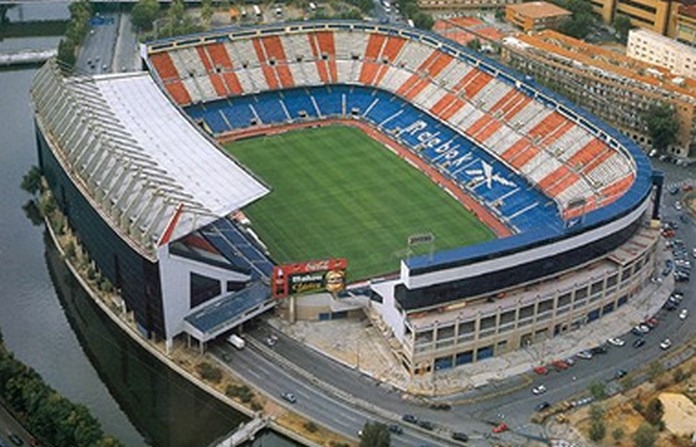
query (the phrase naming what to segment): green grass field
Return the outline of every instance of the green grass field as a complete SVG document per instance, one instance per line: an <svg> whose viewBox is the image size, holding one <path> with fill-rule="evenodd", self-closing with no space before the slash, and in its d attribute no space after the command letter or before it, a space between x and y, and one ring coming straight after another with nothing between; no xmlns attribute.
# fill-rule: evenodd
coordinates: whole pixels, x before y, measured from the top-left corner
<svg viewBox="0 0 696 447"><path fill-rule="evenodd" d="M261 137L228 144L227 150L271 186L272 192L244 210L261 239L267 244L274 259L282 263L337 257L348 258L348 280L353 281L399 270L399 259L405 257L408 235L429 232L435 234L435 250L471 244L494 238L494 234L459 203L421 173L357 129L340 126L310 129L268 137ZM429 247L420 246L420 253L429 251Z"/></svg>

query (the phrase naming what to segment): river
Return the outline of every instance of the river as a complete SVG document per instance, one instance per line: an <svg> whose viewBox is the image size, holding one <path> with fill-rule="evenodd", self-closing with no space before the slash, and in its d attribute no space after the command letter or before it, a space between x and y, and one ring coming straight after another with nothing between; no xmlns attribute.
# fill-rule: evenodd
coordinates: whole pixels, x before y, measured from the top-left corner
<svg viewBox="0 0 696 447"><path fill-rule="evenodd" d="M0 325L6 345L18 358L38 371L46 382L73 401L84 404L101 423L104 431L118 438L127 446L180 447L202 447L235 428L244 418L170 371L114 327L91 303L61 262L41 223L34 226L24 210L31 196L20 189L22 175L37 162L33 120L28 92L36 69L0 71L0 176L0 296ZM66 4L27 5L21 15L24 20L58 19L67 17ZM30 48L35 49L56 48L58 38L36 38L6 39L0 42L0 51ZM269 432L260 437L253 443L253 447L289 447L298 445ZM11 9L6 16L12 20L19 20L18 11Z"/></svg>

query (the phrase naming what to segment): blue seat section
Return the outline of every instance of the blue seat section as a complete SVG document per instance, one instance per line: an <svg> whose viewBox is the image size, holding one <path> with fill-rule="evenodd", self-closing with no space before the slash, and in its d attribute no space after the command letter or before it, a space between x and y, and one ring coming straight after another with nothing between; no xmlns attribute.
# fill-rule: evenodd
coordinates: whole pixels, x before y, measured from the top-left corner
<svg viewBox="0 0 696 447"><path fill-rule="evenodd" d="M286 90L281 93L283 97L283 101L292 119L298 119L306 117L317 117L317 111L308 92L304 89L293 89L289 90ZM304 112L304 117L301 112Z"/></svg>
<svg viewBox="0 0 696 447"><path fill-rule="evenodd" d="M235 253L246 261L252 267L252 277L259 277L261 276L270 277L273 269L273 264L269 258L238 228L232 222L225 218L221 218L209 225L203 232L204 237L208 232L221 235L229 245L235 248Z"/></svg>
<svg viewBox="0 0 696 447"><path fill-rule="evenodd" d="M323 116L335 116L343 114L342 100L347 89L342 89L336 86L330 86L326 87L321 87L311 91L311 95L315 100Z"/></svg>
<svg viewBox="0 0 696 447"><path fill-rule="evenodd" d="M222 116L223 111L226 109L225 105L220 102L214 102L216 103L202 104L198 104L190 107L187 111L192 118L197 121L202 119L209 126L214 133L222 133L231 130L230 126L225 121Z"/></svg>
<svg viewBox="0 0 696 447"><path fill-rule="evenodd" d="M260 282L255 282L240 291L229 294L219 299L213 300L209 303L191 313L184 318L187 322L200 331L204 333L211 333L218 329L223 328L241 317L247 312L252 310L258 306L267 302L272 299L270 295L270 288Z"/></svg>
<svg viewBox="0 0 696 447"><path fill-rule="evenodd" d="M323 117L341 115L344 110L347 117L361 117L416 153L424 160L454 181L516 231L523 232L539 228L563 229L563 222L553 201L502 162L444 123L392 93L362 86L341 85L312 87L261 93L217 101L203 106L197 105L185 109L193 118L204 116L214 110L223 110L229 124L235 129L248 127L253 116L250 105L255 109L263 124L284 123L288 121L287 111L293 119L301 117L299 111L304 110L308 117L316 117L316 110L311 98L315 100ZM222 125L219 121L215 121L216 128Z"/></svg>

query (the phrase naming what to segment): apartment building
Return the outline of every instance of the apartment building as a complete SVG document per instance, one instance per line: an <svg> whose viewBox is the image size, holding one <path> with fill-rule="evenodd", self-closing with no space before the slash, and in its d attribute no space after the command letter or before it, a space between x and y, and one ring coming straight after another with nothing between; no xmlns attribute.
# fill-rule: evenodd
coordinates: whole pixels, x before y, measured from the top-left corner
<svg viewBox="0 0 696 447"><path fill-rule="evenodd" d="M670 35L679 41L692 46L696 46L696 4L694 5L684 5L679 8L675 18L675 24L674 33Z"/></svg>
<svg viewBox="0 0 696 447"><path fill-rule="evenodd" d="M630 20L632 25L636 27L648 29L663 35L672 35L673 26L671 22L670 17L675 14L681 3L676 0L590 0L592 4L594 11L600 15L605 23L612 23L617 14L626 15Z"/></svg>
<svg viewBox="0 0 696 447"><path fill-rule="evenodd" d="M521 0L418 0L418 6L424 9L434 10L456 10L458 11L465 10L494 9L503 7L509 4L521 3Z"/></svg>
<svg viewBox="0 0 696 447"><path fill-rule="evenodd" d="M550 28L557 28L563 20L569 18L572 14L570 11L550 3L542 1L535 1L524 3L505 6L505 21L511 23L525 31L537 31Z"/></svg>
<svg viewBox="0 0 696 447"><path fill-rule="evenodd" d="M603 119L648 150L653 146L643 118L650 106L660 102L667 102L674 106L679 127L677 142L667 150L673 156L688 158L696 157L696 81L673 75L667 70L567 36L552 30L546 30L531 36L522 34L504 39L502 53L503 59L513 67L535 77L539 82L552 88Z"/></svg>
<svg viewBox="0 0 696 447"><path fill-rule="evenodd" d="M696 78L696 49L672 39L645 29L634 29L629 32L627 50L626 54L630 57L645 62L661 66L668 69L675 75Z"/></svg>

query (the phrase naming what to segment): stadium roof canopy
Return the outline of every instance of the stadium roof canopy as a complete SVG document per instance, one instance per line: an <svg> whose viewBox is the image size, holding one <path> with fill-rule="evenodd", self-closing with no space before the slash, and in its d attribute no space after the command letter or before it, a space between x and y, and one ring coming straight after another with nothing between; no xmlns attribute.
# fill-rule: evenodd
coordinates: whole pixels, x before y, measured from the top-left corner
<svg viewBox="0 0 696 447"><path fill-rule="evenodd" d="M44 133L52 136L54 153L76 182L116 230L144 254L152 258L158 243L162 238L175 240L267 194L268 188L221 151L175 108L147 73L103 76L98 78L84 77L63 78L54 64L49 63L39 72L33 93L34 102Z"/></svg>

